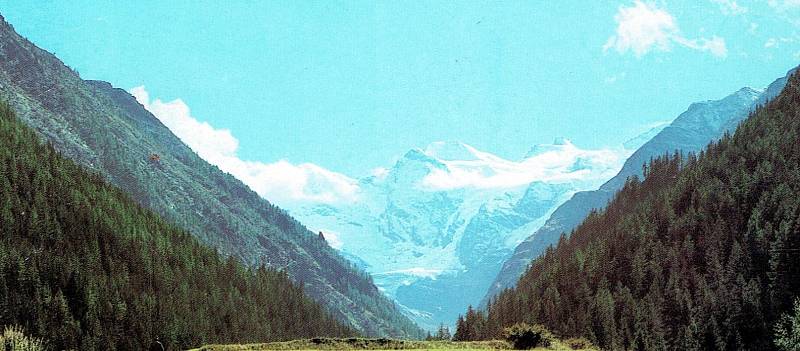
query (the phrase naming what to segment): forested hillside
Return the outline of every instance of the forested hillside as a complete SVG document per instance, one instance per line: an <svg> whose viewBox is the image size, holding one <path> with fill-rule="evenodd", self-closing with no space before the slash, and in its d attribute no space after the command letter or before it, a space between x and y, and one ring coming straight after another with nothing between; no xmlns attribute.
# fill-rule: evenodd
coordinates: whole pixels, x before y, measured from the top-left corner
<svg viewBox="0 0 800 351"><path fill-rule="evenodd" d="M88 173L47 145L41 144L34 132L17 120L7 104L0 105L0 325L21 325L28 333L43 337L51 349L110 350L145 350L156 337L172 349L183 349L212 342L234 342L279 340L326 335L341 336L353 334L352 330L340 323L319 305L305 296L302 289L292 284L286 274L265 268L247 269L234 258L223 258L214 250L204 247L190 234L166 222L153 212L138 205L120 190L106 184L100 175Z"/></svg>
<svg viewBox="0 0 800 351"><path fill-rule="evenodd" d="M699 152L711 142L716 141L727 133L732 133L739 124L758 106L773 98L780 93L795 68L789 71L786 75L775 80L765 90L756 90L745 87L721 99L693 103L667 126L633 153L626 161L619 173L595 190L575 193L572 198L557 208L544 224L534 233L517 246L513 254L503 265L502 269L482 301L481 306L485 306L486 302L504 289L513 287L528 267L531 261L543 253L548 246L556 244L561 234L571 232L584 220L593 209L603 209L631 176L642 177L642 166L655 157L678 150L684 153Z"/></svg>
<svg viewBox="0 0 800 351"><path fill-rule="evenodd" d="M169 221L189 231L203 243L218 249L221 254L238 258L251 267L265 266L285 271L294 282L303 284L308 295L326 306L339 320L349 324L364 334L376 336L421 337L421 330L400 313L398 308L379 291L367 274L356 269L333 249L284 211L265 200L237 179L204 161L129 94L104 82L83 80L54 56L18 35L0 15L0 99L7 101L22 120L63 154L86 168L99 173L106 180L129 194L134 201L153 210Z"/></svg>
<svg viewBox="0 0 800 351"><path fill-rule="evenodd" d="M593 212L568 238L563 236L557 245L533 263L515 288L502 293L488 306L488 317L480 312L470 311L455 334L467 339L491 338L498 335L502 327L518 322L541 323L562 336L585 336L606 349L662 350L764 350L773 348L773 325L780 314L791 309L793 301L800 293L800 189L800 80L795 73L789 80L783 92L740 125L734 136L727 135L697 155L667 155L651 161L644 171L645 179L630 178L604 212Z"/></svg>

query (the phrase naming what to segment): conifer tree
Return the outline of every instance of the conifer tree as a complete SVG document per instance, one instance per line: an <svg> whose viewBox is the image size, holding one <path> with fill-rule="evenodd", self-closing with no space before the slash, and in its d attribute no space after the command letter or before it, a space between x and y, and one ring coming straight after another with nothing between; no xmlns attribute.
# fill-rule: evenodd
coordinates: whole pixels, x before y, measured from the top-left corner
<svg viewBox="0 0 800 351"><path fill-rule="evenodd" d="M124 192L108 185L99 175L88 173L60 155L50 146L41 144L37 136L17 120L5 104L0 104L0 174L7 175L0 179L0 325L19 325L30 334L42 338L49 349L106 350L110 349L143 350L157 337L172 349L184 349L204 344L280 340L305 337L353 335L353 331L339 323L320 306L305 296L301 287L291 283L285 273L264 268L248 269L234 257L222 258L216 251L200 245L193 236L132 201Z"/></svg>
<svg viewBox="0 0 800 351"><path fill-rule="evenodd" d="M786 340L791 345L789 321L780 325L781 314L790 312L800 293L800 199L800 109L800 78L795 74L789 80L783 92L766 105L758 108L738 128L734 135L726 135L697 155L667 154L653 159L644 167L645 179L630 178L603 211L592 211L581 225L534 261L515 287L499 294L489 305L485 323L474 317L482 313L469 310L457 323L456 339L463 340L497 338L501 329L519 323L540 323L561 337L585 337L604 349L665 350L765 350L778 348ZM773 331L781 336L774 340Z"/></svg>

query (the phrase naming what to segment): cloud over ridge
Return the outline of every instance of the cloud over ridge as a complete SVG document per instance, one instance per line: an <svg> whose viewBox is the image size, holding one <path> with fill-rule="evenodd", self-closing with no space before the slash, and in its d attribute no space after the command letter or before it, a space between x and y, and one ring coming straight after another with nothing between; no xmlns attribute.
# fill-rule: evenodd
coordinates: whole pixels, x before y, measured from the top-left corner
<svg viewBox="0 0 800 351"><path fill-rule="evenodd" d="M586 150L578 148L567 139L559 138L552 144L535 146L522 161L507 160L491 154L480 151L466 144L457 143L471 157L463 156L456 160L440 157L430 145L425 151L428 156L436 158L445 167L432 167L429 173L420 182L423 188L430 190L449 190L465 188L484 189L499 189L525 186L534 182L556 183L577 182L591 182L599 179L606 180L618 171L630 151L621 149L616 150L612 149ZM441 142L431 144L438 147Z"/></svg>
<svg viewBox="0 0 800 351"><path fill-rule="evenodd" d="M129 91L139 102L203 159L242 181L261 196L280 205L295 201L310 201L324 203L354 201L358 187L356 181L342 174L331 171L311 163L293 164L285 160L270 163L242 160L236 154L240 143L229 130L215 128L208 123L200 121L192 115L188 106L180 99L166 102L156 99L152 100L143 85Z"/></svg>
<svg viewBox="0 0 800 351"><path fill-rule="evenodd" d="M201 121L192 115L190 108L180 99L165 102L156 98L152 99L143 85L130 89L130 93L148 110L203 159L240 180L261 196L283 207L291 208L294 204L305 203L337 204L357 202L362 194L358 180L312 163L293 164L285 159L269 163L241 159L237 154L240 142L229 130L216 128L207 122ZM528 185L534 182L555 183L592 183L606 180L615 174L631 151L622 147L591 150L578 148L565 138L557 138L553 144L537 145L521 160L508 160L460 142L434 142L418 152L425 155L442 167L431 167L422 178L417 179L419 188L429 191L445 191L457 189L510 189ZM381 181L394 171L379 166L372 171L371 177L377 181ZM335 233L332 233L332 242L336 242Z"/></svg>

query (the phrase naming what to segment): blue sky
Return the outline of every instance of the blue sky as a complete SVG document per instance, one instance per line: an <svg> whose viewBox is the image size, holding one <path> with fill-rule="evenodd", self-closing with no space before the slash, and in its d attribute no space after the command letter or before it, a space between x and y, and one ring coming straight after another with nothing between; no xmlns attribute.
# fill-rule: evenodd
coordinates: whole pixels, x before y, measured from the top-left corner
<svg viewBox="0 0 800 351"><path fill-rule="evenodd" d="M308 1L228 2L206 1L0 1L0 11L20 33L79 71L84 78L105 80L125 89L144 86L150 99L167 103L180 98L199 127L210 129L238 159L272 164L284 159L286 168L303 164L360 178L376 167L387 166L406 150L440 140L457 140L508 159L520 159L530 147L563 135L585 150L615 147L653 123L674 118L692 102L722 97L744 86L763 87L800 62L800 0L747 1L743 0L641 1L536 1L507 2L403 1Z"/></svg>

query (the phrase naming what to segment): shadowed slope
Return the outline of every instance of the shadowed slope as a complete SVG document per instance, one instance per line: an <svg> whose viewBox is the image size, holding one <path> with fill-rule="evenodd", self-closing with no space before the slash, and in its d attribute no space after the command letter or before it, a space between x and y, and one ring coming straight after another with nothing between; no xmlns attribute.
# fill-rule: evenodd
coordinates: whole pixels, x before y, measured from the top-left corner
<svg viewBox="0 0 800 351"><path fill-rule="evenodd" d="M261 198L238 180L201 159L127 93L104 82L84 81L52 55L38 48L14 32L13 28L0 18L0 97L8 102L23 120L65 155L91 170L99 172L110 182L130 194L133 199L196 235L202 242L217 248L222 254L236 256L252 266L261 264L286 271L292 280L302 283L310 296L327 306L336 317L368 335L381 335L404 337L420 336L420 330L399 312L393 303L383 296L366 274L357 270L324 242L280 209ZM158 155L158 161L151 160L151 155Z"/></svg>

